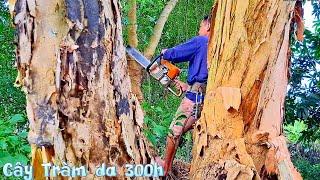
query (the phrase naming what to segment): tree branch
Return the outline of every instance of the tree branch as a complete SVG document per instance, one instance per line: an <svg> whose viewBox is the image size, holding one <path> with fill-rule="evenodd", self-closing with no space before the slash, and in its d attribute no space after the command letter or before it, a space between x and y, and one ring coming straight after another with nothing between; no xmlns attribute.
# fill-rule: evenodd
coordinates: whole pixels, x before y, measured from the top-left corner
<svg viewBox="0 0 320 180"><path fill-rule="evenodd" d="M137 16L136 11L137 13L137 7L136 0L128 0L129 5L128 20L129 18L128 33L129 36L128 41L129 45L136 48L138 45L137 28Z"/></svg>
<svg viewBox="0 0 320 180"><path fill-rule="evenodd" d="M145 49L144 51L144 55L149 59L154 55L156 48L160 40L163 29L166 22L171 12L177 4L178 0L170 0L165 7L162 12L155 26L153 31L153 35L151 37L148 45Z"/></svg>

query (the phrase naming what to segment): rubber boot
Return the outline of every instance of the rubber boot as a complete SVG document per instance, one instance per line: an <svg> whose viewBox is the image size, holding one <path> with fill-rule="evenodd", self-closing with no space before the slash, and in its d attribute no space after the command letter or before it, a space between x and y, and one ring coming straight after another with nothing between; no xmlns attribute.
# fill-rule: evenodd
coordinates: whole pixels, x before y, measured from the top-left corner
<svg viewBox="0 0 320 180"><path fill-rule="evenodd" d="M167 139L166 150L164 162L164 176L167 176L169 171L171 171L172 166L174 157L177 149L178 147L179 141L181 136L177 137L176 140L172 137L168 136Z"/></svg>

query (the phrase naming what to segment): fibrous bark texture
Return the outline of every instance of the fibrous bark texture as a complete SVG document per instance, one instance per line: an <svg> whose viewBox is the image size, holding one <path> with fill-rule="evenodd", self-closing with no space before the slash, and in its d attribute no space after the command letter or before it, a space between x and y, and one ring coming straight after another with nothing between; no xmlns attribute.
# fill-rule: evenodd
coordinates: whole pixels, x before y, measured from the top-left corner
<svg viewBox="0 0 320 180"><path fill-rule="evenodd" d="M41 163L50 162L60 165L64 162L71 166L87 165L90 174L86 178L93 178L95 169L103 163L120 168L127 163L133 163L140 164L153 162L153 154L141 131L143 120L143 114L138 101L131 92L130 78L127 72L127 63L123 44L119 2L115 0L52 0L48 1L24 0L17 0L14 11L14 21L17 33L17 57L16 61L19 73L17 81L25 90L27 101L27 113L30 124L29 141L32 146L32 162L35 169L35 179L43 178Z"/></svg>
<svg viewBox="0 0 320 180"><path fill-rule="evenodd" d="M296 170L291 162L285 139L282 130L282 124L284 113L284 103L287 84L289 38L290 23L295 5L295 1L272 0L268 1L252 0L242 0L226 1L218 0L216 6L216 12L212 24L213 29L211 34L208 53L208 58L210 66L207 93L201 118L197 124L194 134L194 140L193 157L190 175L190 179L271 179L275 178L282 179L301 179L300 175Z"/></svg>

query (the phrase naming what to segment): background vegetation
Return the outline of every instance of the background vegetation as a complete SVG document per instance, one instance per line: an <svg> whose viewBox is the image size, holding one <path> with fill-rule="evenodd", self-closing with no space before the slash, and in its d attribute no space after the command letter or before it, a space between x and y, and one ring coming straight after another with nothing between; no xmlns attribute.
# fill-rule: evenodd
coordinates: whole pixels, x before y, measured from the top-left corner
<svg viewBox="0 0 320 180"><path fill-rule="evenodd" d="M317 179L320 175L320 153L319 130L320 112L319 108L320 98L320 22L320 7L317 0L313 2L315 19L314 30L305 30L305 40L302 44L292 39L291 44L292 51L291 68L291 75L286 102L286 113L284 130L290 142L290 150L292 154L294 162L302 174L305 179ZM0 168L7 162L22 162L27 163L30 157L30 148L27 142L27 122L25 114L25 96L19 89L13 86L17 72L14 66L14 32L8 11L2 0L0 6L0 115ZM180 103L180 99L173 96L152 79L145 74L144 81L142 88L146 100L142 103L145 113L145 122L146 126L144 131L148 138L159 151L160 155L164 152L165 140L171 121L176 110ZM161 49L171 47L185 41L193 36L197 35L199 23L203 16L209 13L211 8L212 0L180 0L170 16L166 25L159 45L157 51L158 54ZM138 23L139 49L143 49L146 45L152 33L152 29L167 0L137 0L138 8ZM183 137L183 141L177 153L177 158L187 162L191 161L192 137L191 131ZM127 39L127 29L125 28L127 24L127 0L121 0L123 11L123 22L125 39ZM178 65L183 69L181 79L185 81L187 64Z"/></svg>
<svg viewBox="0 0 320 180"><path fill-rule="evenodd" d="M180 99L172 95L167 91L157 82L145 74L142 89L145 99L142 105L145 112L145 123L146 127L144 132L148 138L159 150L159 154L164 153L164 148L166 140L166 136L168 132L168 128L180 103ZM170 15L164 29L160 42L156 51L156 54L160 53L161 49L172 47L187 40L192 37L197 35L200 22L201 22L202 18L210 12L213 0L180 0ZM167 1L168 0L137 0L137 14L139 49L142 50L146 47L152 32L154 26L159 16ZM182 146L177 150L177 157L182 160L189 162L191 160L192 138L191 132L188 132L183 138ZM126 0L122 0L123 13L124 36L127 41L127 31L126 26L128 22L127 17L128 5ZM176 64L183 70L179 78L185 81L187 74L187 63L183 63L181 64Z"/></svg>
<svg viewBox="0 0 320 180"><path fill-rule="evenodd" d="M0 168L2 168L5 163L10 162L14 163L19 162L27 164L29 160L30 147L26 139L27 137L27 122L25 114L25 96L18 88L14 87L14 83L17 72L14 66L14 32L11 24L10 15L7 9L4 5L4 2L1 2L0 11L0 74L0 122Z"/></svg>

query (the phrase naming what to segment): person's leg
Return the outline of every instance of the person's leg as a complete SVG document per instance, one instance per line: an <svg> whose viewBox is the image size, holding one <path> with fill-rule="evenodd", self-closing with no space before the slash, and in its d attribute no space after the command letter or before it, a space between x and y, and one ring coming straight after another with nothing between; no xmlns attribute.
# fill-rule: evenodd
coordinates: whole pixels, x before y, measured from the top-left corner
<svg viewBox="0 0 320 180"><path fill-rule="evenodd" d="M171 171L173 160L177 149L179 145L179 142L181 137L185 131L185 126L187 122L192 122L194 118L191 116L194 103L190 100L186 98L184 98L181 103L176 113L175 117L170 126L170 131L167 137L167 139L165 157L164 161L163 161L158 157L157 156L156 160L160 165L164 167L164 171L166 177L169 171Z"/></svg>
<svg viewBox="0 0 320 180"><path fill-rule="evenodd" d="M194 104L193 107L194 109L192 111L192 116L190 118L189 117L185 123L184 130L183 128L183 133L184 133L188 131L193 128L193 125L194 127L196 121L200 118L200 115L202 110L203 104L197 105ZM196 110L195 108L197 108L197 112Z"/></svg>
<svg viewBox="0 0 320 180"><path fill-rule="evenodd" d="M191 129L193 128L193 126L198 119L197 119L192 116L190 118L189 117L185 123L185 125L183 129L183 134L187 132Z"/></svg>

